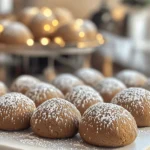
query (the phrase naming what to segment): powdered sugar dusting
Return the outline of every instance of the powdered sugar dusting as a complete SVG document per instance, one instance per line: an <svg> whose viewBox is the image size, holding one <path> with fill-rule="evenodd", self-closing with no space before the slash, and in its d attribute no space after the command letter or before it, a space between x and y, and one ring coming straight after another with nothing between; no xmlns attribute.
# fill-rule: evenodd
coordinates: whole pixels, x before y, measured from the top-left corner
<svg viewBox="0 0 150 150"><path fill-rule="evenodd" d="M92 88L88 86L82 85L81 86L77 86L73 88L71 92L70 92L66 95L66 99L72 103L77 107L78 107L82 106L80 107L84 108L86 104L91 103L95 101L103 102L103 100L101 96L99 95L97 91L96 91Z"/></svg>
<svg viewBox="0 0 150 150"><path fill-rule="evenodd" d="M0 97L0 118L4 118L0 121L0 125L6 122L4 121L7 120L11 115L11 120L10 120L12 124L15 124L15 121L18 119L14 117L17 116L17 113L22 116L22 120L20 120L18 121L24 122L25 118L28 118L34 110L35 109L35 105L29 98L22 94L18 93L10 93L6 94ZM29 113L24 113L24 112L28 112Z"/></svg>
<svg viewBox="0 0 150 150"><path fill-rule="evenodd" d="M41 81L36 78L29 75L21 75L23 76L19 76L13 83L11 87L11 91L16 92L21 92L21 94L23 90L25 93L28 89L33 88L36 84L40 82Z"/></svg>
<svg viewBox="0 0 150 150"><path fill-rule="evenodd" d="M136 114L140 114L142 113L143 115L144 111L144 103L148 102L147 104L149 103L150 106L150 92L144 89L140 88L130 88L125 90L124 90L118 94L113 98L112 103L122 105L126 108L131 112L136 112Z"/></svg>
<svg viewBox="0 0 150 150"><path fill-rule="evenodd" d="M107 150L103 148L101 148L101 149L85 143L84 144L80 137L81 136L77 135L75 137L67 139L57 139L49 140L51 139L42 138L37 136L32 132L29 130L24 130L26 131L12 132L5 132L1 131L0 134L0 141L2 141L4 139L8 141L12 141L13 139L19 143L16 144L22 145L23 149L27 146L29 145L31 150L34 148L35 150L38 146L39 150L40 148L46 150L90 150L88 149L97 150Z"/></svg>
<svg viewBox="0 0 150 150"><path fill-rule="evenodd" d="M65 73L67 74L62 74L58 76L54 79L53 84L65 94L75 86L80 85L84 84L83 83L81 80L74 76L70 74Z"/></svg>
<svg viewBox="0 0 150 150"><path fill-rule="evenodd" d="M75 136L75 137L67 139L60 139L52 140L45 138L38 137L29 130L24 130L26 131L12 132L8 132L0 131L0 139L1 143L4 141L3 145L5 143L10 146L10 145L13 146L13 144L11 143L17 142L17 144L21 146L21 149L25 149L26 146L31 146L27 148L28 150L31 149L31 150L36 149L52 150L93 150L109 150L113 148L111 148L95 147L95 146L87 144L81 140L80 136L78 135ZM150 129L150 128L139 128L139 132L138 136L135 141L131 144L127 146L119 148L119 150L141 150L145 149L149 147ZM114 149L116 150L115 147Z"/></svg>
<svg viewBox="0 0 150 150"><path fill-rule="evenodd" d="M47 101L40 105L33 114L31 120L36 119L36 121L33 126L33 128L36 128L36 125L41 122L44 121L52 122L49 120L53 120L53 123L57 123L57 125L62 124L63 124L63 127L59 126L59 131L62 132L64 127L70 127L70 120L74 122L74 120L77 125L79 120L81 116L79 112L74 105L67 101L63 99L58 98L54 98L52 99ZM48 127L49 132L54 133L53 128L50 123L49 127Z"/></svg>
<svg viewBox="0 0 150 150"><path fill-rule="evenodd" d="M138 71L128 70L123 70L125 71L121 71L121 72L117 74L117 78L119 79L129 87L134 87L143 86L140 84L143 84L144 81L145 83L147 81L147 77L141 73L137 72ZM143 83L141 83L138 81L141 80L142 82Z"/></svg>
<svg viewBox="0 0 150 150"><path fill-rule="evenodd" d="M103 128L103 130L108 129L111 131L112 130L117 130L118 127L117 124L115 124L113 123L120 122L124 125L128 125L132 128L133 128L132 125L134 124L129 124L127 123L132 122L134 123L135 130L137 130L136 128L136 124L131 114L125 109L119 106L113 104L103 103L98 103L88 109L87 109L82 118L82 123L87 125L87 132L89 127L90 128L93 127L93 123L97 128L96 127L96 132L100 132Z"/></svg>
<svg viewBox="0 0 150 150"><path fill-rule="evenodd" d="M64 97L61 91L55 87L53 85L42 82L40 83L39 83L33 88L29 90L26 94L26 96L27 96L32 99L35 103L40 103L44 101L42 100L48 100L48 99L53 97L54 99L54 97L57 98L61 97L62 98Z"/></svg>
<svg viewBox="0 0 150 150"><path fill-rule="evenodd" d="M104 77L100 72L92 68L84 68L79 70L78 70L76 74L77 76L87 84L93 86L99 81L103 79Z"/></svg>
<svg viewBox="0 0 150 150"><path fill-rule="evenodd" d="M105 94L105 93L112 94L113 92L122 90L126 88L126 86L120 81L114 78L108 78L104 79L104 80L99 82L95 85L95 89L100 93Z"/></svg>

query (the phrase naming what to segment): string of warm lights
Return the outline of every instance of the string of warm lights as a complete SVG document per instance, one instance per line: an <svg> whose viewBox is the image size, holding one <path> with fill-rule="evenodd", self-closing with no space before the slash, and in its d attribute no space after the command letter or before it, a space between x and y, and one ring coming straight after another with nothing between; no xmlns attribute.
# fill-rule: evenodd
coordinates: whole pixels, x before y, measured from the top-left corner
<svg viewBox="0 0 150 150"><path fill-rule="evenodd" d="M43 14L44 15L47 17L50 17L52 14L52 10L46 7L42 7L44 8L41 8L41 11Z"/></svg>
<svg viewBox="0 0 150 150"><path fill-rule="evenodd" d="M54 43L60 46L60 47L64 47L65 45L65 40L64 42L63 38L59 37L55 37L54 39Z"/></svg>
<svg viewBox="0 0 150 150"><path fill-rule="evenodd" d="M28 39L26 43L28 46L33 46L34 44L34 40L32 39Z"/></svg>
<svg viewBox="0 0 150 150"><path fill-rule="evenodd" d="M45 46L49 44L50 43L50 39L46 37L44 37L40 39L40 41L41 45Z"/></svg>
<svg viewBox="0 0 150 150"><path fill-rule="evenodd" d="M103 38L102 33L101 35L100 33L96 35L96 38L99 44L101 44L101 45L105 43L104 36Z"/></svg>
<svg viewBox="0 0 150 150"><path fill-rule="evenodd" d="M2 33L4 29L4 26L0 24L0 33Z"/></svg>

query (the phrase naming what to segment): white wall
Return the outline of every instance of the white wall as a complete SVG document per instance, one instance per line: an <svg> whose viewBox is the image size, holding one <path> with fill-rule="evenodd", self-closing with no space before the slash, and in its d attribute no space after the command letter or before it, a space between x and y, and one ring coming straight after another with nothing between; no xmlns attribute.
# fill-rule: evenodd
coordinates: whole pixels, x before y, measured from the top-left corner
<svg viewBox="0 0 150 150"><path fill-rule="evenodd" d="M39 6L48 6L53 8L54 7L60 6L61 7L65 7L72 11L72 13L73 13L75 17L81 17L85 18L89 16L93 11L97 10L100 6L100 4L102 0L31 0L33 1L29 0L28 0L31 5L34 5L35 4ZM117 1L121 1L119 0L107 0L107 1L112 4L110 5L115 5Z"/></svg>

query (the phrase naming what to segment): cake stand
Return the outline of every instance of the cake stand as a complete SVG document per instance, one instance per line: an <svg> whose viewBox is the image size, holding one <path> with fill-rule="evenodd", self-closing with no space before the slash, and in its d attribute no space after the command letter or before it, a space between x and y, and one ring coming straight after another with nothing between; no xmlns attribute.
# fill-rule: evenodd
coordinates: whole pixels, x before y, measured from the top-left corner
<svg viewBox="0 0 150 150"><path fill-rule="evenodd" d="M90 41L74 43L67 44L63 47L60 46L54 43L44 46L39 43L35 43L35 44L31 46L25 45L12 45L0 44L0 53L4 53L10 55L16 56L20 56L22 57L23 65L23 69L25 73L28 73L29 67L29 61L31 57L34 58L48 58L48 67L46 67L51 69L49 70L54 70L51 72L55 72L54 61L56 60L62 63L63 64L67 65L72 68L76 69L78 65L82 62L77 60L74 62L70 62L73 60L66 59L61 55L80 56L82 60L83 58L83 67L89 67L90 65L90 61L91 53L92 53L97 49L95 48L101 45L103 45L96 40L94 41ZM35 65L36 67L36 62Z"/></svg>
<svg viewBox="0 0 150 150"><path fill-rule="evenodd" d="M0 44L0 52L6 53L8 54L19 55L31 57L45 57L59 55L74 55L78 54L81 55L88 54L93 52L95 47L98 47L100 44L96 41L90 41L86 42L80 42L76 44L68 44L64 47L61 47L55 44L51 44L46 46L41 45L41 44L36 43L32 46L22 45L12 45Z"/></svg>

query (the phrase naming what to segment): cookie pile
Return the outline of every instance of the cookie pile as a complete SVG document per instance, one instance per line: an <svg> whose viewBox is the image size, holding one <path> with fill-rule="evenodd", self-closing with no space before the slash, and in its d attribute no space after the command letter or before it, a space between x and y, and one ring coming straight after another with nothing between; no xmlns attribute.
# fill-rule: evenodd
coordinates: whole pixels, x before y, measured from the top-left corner
<svg viewBox="0 0 150 150"><path fill-rule="evenodd" d="M125 146L132 143L136 139L138 130L137 126L140 127L150 127L150 91L143 88L147 87L149 80L143 75L137 72L126 70L118 74L117 77L106 78L98 71L90 68L88 69L79 69L74 75L68 73L59 75L50 83L43 82L33 76L25 75L21 76L14 80L9 91L5 84L1 82L0 87L0 129L9 131L22 130L31 127L32 130L37 136L44 137L51 139L57 139L70 138L79 133L84 142L86 142L92 145L103 147L116 147ZM124 76L122 81L120 76Z"/></svg>

